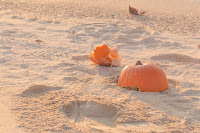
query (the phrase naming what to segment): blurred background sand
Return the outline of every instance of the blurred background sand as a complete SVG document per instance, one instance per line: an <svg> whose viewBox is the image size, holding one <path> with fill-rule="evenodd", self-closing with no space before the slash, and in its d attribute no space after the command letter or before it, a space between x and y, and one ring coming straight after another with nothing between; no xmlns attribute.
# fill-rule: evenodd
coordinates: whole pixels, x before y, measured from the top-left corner
<svg viewBox="0 0 200 133"><path fill-rule="evenodd" d="M148 26L156 30L163 31L168 31L176 33L182 33L195 35L199 35L200 27L200 7L199 9L200 1L198 0L167 0L169 1L163 0L83 0L85 1L77 0L45 0L41 1L37 0L2 0L1 9L11 9L13 13L25 16L38 18L47 19L65 20L71 18L80 18L93 17L99 19L126 19L135 20L141 22L143 25ZM128 4L134 7L140 11L144 11L146 12L145 16L136 16L132 17L128 12Z"/></svg>

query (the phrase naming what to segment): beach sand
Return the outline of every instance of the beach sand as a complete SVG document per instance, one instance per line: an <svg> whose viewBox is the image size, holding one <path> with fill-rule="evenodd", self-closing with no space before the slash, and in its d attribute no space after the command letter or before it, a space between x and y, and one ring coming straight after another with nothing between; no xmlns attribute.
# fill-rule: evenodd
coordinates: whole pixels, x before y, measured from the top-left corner
<svg viewBox="0 0 200 133"><path fill-rule="evenodd" d="M74 1L70 0L46 0L42 1L36 0L31 1L27 0L0 0L0 81L0 132L4 133L23 132L96 132L119 133L144 132L200 132L200 50L199 46L200 42L200 9L198 5L200 2L196 1L177 0L177 2L157 0L144 0L136 1L126 0L122 1L118 0L113 1L109 0L87 0L83 1L77 0ZM136 63L138 59L144 62L152 62L160 66L163 70L168 78L169 86L168 90L161 92L140 92L119 87L117 84L117 77L125 66ZM117 47L123 63L117 67L106 67L97 65L90 61L89 57L89 53L93 51L96 45L106 44L111 47ZM145 11L145 15L129 15L128 8L129 4L141 11Z"/></svg>

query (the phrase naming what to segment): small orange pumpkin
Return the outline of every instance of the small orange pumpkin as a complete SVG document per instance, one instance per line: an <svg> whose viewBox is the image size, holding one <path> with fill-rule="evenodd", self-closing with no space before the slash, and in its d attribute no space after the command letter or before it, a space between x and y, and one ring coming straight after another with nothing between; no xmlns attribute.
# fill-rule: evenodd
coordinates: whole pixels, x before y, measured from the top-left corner
<svg viewBox="0 0 200 133"><path fill-rule="evenodd" d="M111 48L106 45L101 45L103 46L96 46L95 50L93 51L95 52L90 53L89 56L90 60L95 63L100 65L107 66L117 66L119 65L121 60L119 56L118 55L118 49L116 47L112 48Z"/></svg>
<svg viewBox="0 0 200 133"><path fill-rule="evenodd" d="M168 89L168 81L166 76L162 69L158 66L156 64L150 63L143 64L139 61L137 61L137 63L133 65L127 66L122 70L119 76L118 83L118 85L122 87L126 87L130 89L138 89L142 92L158 92L163 91Z"/></svg>

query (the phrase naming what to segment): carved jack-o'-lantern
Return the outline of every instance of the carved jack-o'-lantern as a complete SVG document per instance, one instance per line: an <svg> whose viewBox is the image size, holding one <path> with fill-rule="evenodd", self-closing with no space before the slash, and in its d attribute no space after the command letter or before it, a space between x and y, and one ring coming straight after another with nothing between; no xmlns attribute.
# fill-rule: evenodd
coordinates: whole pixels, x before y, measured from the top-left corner
<svg viewBox="0 0 200 133"><path fill-rule="evenodd" d="M90 60L97 64L105 66L116 66L120 65L121 58L118 55L118 51L116 47L115 48L111 48L106 45L101 45L103 46L96 46L95 50L93 51L95 52L90 53L89 56Z"/></svg>

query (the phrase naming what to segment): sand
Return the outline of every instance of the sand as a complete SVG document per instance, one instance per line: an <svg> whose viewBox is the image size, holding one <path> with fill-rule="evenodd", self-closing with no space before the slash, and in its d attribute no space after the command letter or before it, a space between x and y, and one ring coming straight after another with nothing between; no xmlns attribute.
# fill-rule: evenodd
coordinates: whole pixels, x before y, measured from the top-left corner
<svg viewBox="0 0 200 133"><path fill-rule="evenodd" d="M199 12L198 1L190 1L174 2L170 1L166 2L160 0L122 1L113 1L109 0L105 1L89 0L82 1L78 0L74 1L51 0L41 1L35 0L31 1L25 0L0 0L0 76L0 108L0 132L20 132L93 132L121 133L136 132L200 132L200 51L199 47L200 41ZM123 68L127 65L136 63L137 59L143 62L151 62L155 63L161 67L167 76L169 83L169 87L167 91L153 93L130 90L117 86L117 77ZM89 59L89 53L93 51L96 45L106 44L111 47L117 47L123 63L117 67L109 67L99 66L93 63ZM127 9L129 4L138 9L147 12L142 16L133 16L129 14Z"/></svg>

